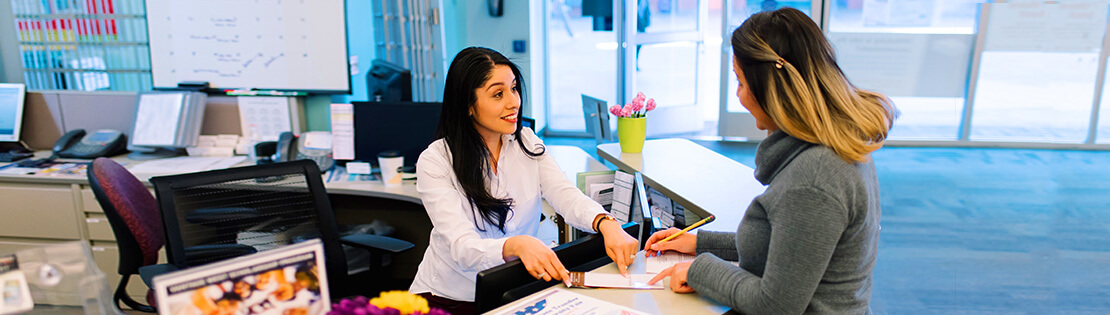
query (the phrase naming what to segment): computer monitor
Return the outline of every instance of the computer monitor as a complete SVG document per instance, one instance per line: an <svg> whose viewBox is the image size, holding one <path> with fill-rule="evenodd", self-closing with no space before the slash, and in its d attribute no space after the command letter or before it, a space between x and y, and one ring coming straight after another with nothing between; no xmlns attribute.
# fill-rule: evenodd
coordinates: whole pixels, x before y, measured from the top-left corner
<svg viewBox="0 0 1110 315"><path fill-rule="evenodd" d="M651 212L651 208L648 199L648 193L642 173L636 172L634 175L633 191L631 207L633 214L633 222L639 223L639 228L637 237L641 245L645 244L648 239L656 230L662 227L661 223L658 218L654 217Z"/></svg>
<svg viewBox="0 0 1110 315"><path fill-rule="evenodd" d="M368 101L379 102L412 102L412 79L410 71L399 65L379 59L374 59L370 70L367 75Z"/></svg>
<svg viewBox="0 0 1110 315"><path fill-rule="evenodd" d="M404 158L404 166L409 167L415 166L420 154L435 140L443 103L383 102L353 102L354 114L355 160L366 162L377 165L377 155L384 151L399 151Z"/></svg>
<svg viewBox="0 0 1110 315"><path fill-rule="evenodd" d="M587 132L594 136L595 140L599 144L606 142L612 141L612 130L609 121L609 115L606 101L582 94L582 99L585 124Z"/></svg>
<svg viewBox="0 0 1110 315"><path fill-rule="evenodd" d="M16 142L20 140L20 133L24 107L25 93L25 88L24 84L12 83L0 83L0 142Z"/></svg>

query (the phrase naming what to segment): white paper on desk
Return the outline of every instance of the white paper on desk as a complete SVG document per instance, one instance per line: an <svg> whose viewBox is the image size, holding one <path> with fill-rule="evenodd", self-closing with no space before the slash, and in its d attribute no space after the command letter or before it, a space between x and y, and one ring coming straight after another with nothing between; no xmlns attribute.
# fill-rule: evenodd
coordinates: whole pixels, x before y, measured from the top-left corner
<svg viewBox="0 0 1110 315"><path fill-rule="evenodd" d="M222 147L228 147L233 148L237 145L240 140L240 136L232 134L221 134L216 136L215 146Z"/></svg>
<svg viewBox="0 0 1110 315"><path fill-rule="evenodd" d="M610 211L612 215L619 223L623 224L628 222L630 218L630 213L633 191L634 176L630 174L620 171L615 171L613 185L614 185L612 207Z"/></svg>
<svg viewBox="0 0 1110 315"><path fill-rule="evenodd" d="M331 104L331 122L332 142L333 158L337 160L355 160L354 143L353 104Z"/></svg>
<svg viewBox="0 0 1110 315"><path fill-rule="evenodd" d="M207 170L224 169L229 168L242 162L248 158L245 156L231 156L233 157L228 157L221 160L209 166Z"/></svg>
<svg viewBox="0 0 1110 315"><path fill-rule="evenodd" d="M500 315L534 314L539 315L594 315L613 314L644 315L648 314L633 309L560 288L556 288L548 291L542 291L534 296L524 298L507 306L504 311L491 314Z"/></svg>
<svg viewBox="0 0 1110 315"><path fill-rule="evenodd" d="M583 287L602 288L646 289L664 289L662 281L653 285L646 284L656 275L652 274L632 274L628 277L613 273L590 271L592 272L570 272L571 283L575 286Z"/></svg>
<svg viewBox="0 0 1110 315"><path fill-rule="evenodd" d="M186 157L179 157L159 159L143 162L129 168L132 173L139 174L175 174L196 172L214 169L229 167L243 161L246 158L242 156L230 157L199 157L190 156Z"/></svg>
<svg viewBox="0 0 1110 315"><path fill-rule="evenodd" d="M372 168L370 163L362 162L349 162L346 164L347 172L351 174L372 174Z"/></svg>
<svg viewBox="0 0 1110 315"><path fill-rule="evenodd" d="M276 141L282 132L292 131L292 122L290 110L289 99L285 97L271 97L241 96L237 99L240 114L242 134L251 141Z"/></svg>
<svg viewBox="0 0 1110 315"><path fill-rule="evenodd" d="M325 183L346 182L355 182L378 181L378 177L372 174L360 174L348 173L349 163L347 167L335 167L323 174L324 180Z"/></svg>
<svg viewBox="0 0 1110 315"><path fill-rule="evenodd" d="M645 273L650 274L658 274L663 270L671 267L678 263L695 260L695 255L686 254L673 251L666 251L659 255L645 258L646 267L645 268Z"/></svg>

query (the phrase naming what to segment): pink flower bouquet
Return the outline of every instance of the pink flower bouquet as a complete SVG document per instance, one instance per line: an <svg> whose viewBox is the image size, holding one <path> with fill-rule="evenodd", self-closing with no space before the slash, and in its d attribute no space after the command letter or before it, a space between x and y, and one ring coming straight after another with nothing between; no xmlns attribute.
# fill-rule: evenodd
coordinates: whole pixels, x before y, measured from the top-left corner
<svg viewBox="0 0 1110 315"><path fill-rule="evenodd" d="M609 109L610 113L617 117L630 118L641 118L646 117L646 113L655 109L656 107L656 102L652 99L645 99L645 95L641 92L633 98L632 102L624 105L623 107L619 105L612 105Z"/></svg>

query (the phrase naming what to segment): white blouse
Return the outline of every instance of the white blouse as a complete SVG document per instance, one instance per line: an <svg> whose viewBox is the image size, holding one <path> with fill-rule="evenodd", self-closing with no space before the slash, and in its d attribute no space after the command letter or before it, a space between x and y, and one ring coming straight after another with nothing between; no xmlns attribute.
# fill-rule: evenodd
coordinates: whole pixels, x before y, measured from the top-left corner
<svg viewBox="0 0 1110 315"><path fill-rule="evenodd" d="M417 163L417 188L433 225L429 244L409 292L416 294L428 292L457 301L474 301L477 272L505 263L502 254L503 243L510 237L520 235L537 236L542 208L541 196L573 226L585 231L593 231L591 225L598 214L606 213L602 207L579 191L566 177L550 154L531 157L521 150L512 135L504 135L496 175L486 179L486 184L492 195L498 198L512 198L513 202L503 233L495 226L487 224L466 197L453 171L451 155L443 138L435 141L421 154ZM522 139L528 148L536 152L543 143L530 128L521 130ZM485 230L479 230L475 222Z"/></svg>

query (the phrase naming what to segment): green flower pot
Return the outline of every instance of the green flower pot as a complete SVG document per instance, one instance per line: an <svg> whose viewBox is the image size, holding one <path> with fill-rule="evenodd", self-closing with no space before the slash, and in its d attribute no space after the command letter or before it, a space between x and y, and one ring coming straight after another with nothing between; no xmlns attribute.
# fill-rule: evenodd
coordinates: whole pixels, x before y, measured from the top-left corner
<svg viewBox="0 0 1110 315"><path fill-rule="evenodd" d="M632 118L618 117L617 126L618 138L622 152L627 153L640 153L643 147L646 135L646 117L636 118Z"/></svg>

